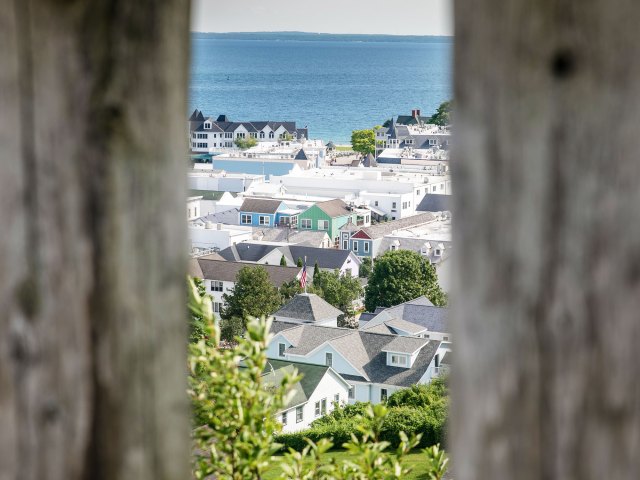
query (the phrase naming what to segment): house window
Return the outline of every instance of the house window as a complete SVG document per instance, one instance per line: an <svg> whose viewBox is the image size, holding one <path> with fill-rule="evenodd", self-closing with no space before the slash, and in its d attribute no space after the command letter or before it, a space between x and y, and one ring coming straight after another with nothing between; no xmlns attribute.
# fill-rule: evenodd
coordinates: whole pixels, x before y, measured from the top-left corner
<svg viewBox="0 0 640 480"><path fill-rule="evenodd" d="M325 355L325 365L331 367L332 367L332 353L328 352L326 352Z"/></svg>
<svg viewBox="0 0 640 480"><path fill-rule="evenodd" d="M449 337L447 336L443 336L443 341L449 341Z"/></svg>
<svg viewBox="0 0 640 480"><path fill-rule="evenodd" d="M443 190L444 188L444 184L442 184L444 183L440 184L440 189Z"/></svg>
<svg viewBox="0 0 640 480"><path fill-rule="evenodd" d="M211 281L211 291L220 292L224 291L223 290L223 282L221 281Z"/></svg>
<svg viewBox="0 0 640 480"><path fill-rule="evenodd" d="M386 388L382 388L380 391L380 401L382 402L386 402L388 397L388 391Z"/></svg>
<svg viewBox="0 0 640 480"><path fill-rule="evenodd" d="M269 138L272 139L276 136L275 135L273 131L272 131L270 132L269 133Z"/></svg>
<svg viewBox="0 0 640 480"><path fill-rule="evenodd" d="M303 406L300 406L296 407L296 423L299 423L303 421Z"/></svg>
<svg viewBox="0 0 640 480"><path fill-rule="evenodd" d="M302 229L311 229L312 227L312 220L310 219L302 219L301 221L301 225Z"/></svg>
<svg viewBox="0 0 640 480"><path fill-rule="evenodd" d="M350 386L349 389L348 394L348 398L350 399L354 399L355 397L355 386Z"/></svg>
<svg viewBox="0 0 640 480"><path fill-rule="evenodd" d="M420 195L420 189L417 189L416 191L416 195Z"/></svg>
<svg viewBox="0 0 640 480"><path fill-rule="evenodd" d="M209 129L211 128L211 124L209 123L205 123L204 126L205 129Z"/></svg>
<svg viewBox="0 0 640 480"><path fill-rule="evenodd" d="M321 401L321 412L323 415L326 414L327 410L327 399L325 398L324 397Z"/></svg>
<svg viewBox="0 0 640 480"><path fill-rule="evenodd" d="M389 362L393 365L397 365L406 366L406 357L402 355L391 354L391 362Z"/></svg>
<svg viewBox="0 0 640 480"><path fill-rule="evenodd" d="M359 242L355 241L353 243L353 250L354 252L358 252L358 243Z"/></svg>
<svg viewBox="0 0 640 480"><path fill-rule="evenodd" d="M259 135L260 138L263 139L265 138L265 132L261 131Z"/></svg>
<svg viewBox="0 0 640 480"><path fill-rule="evenodd" d="M243 138L243 140L246 136L246 134L242 132L238 132L240 133L236 133L236 138Z"/></svg>
<svg viewBox="0 0 640 480"><path fill-rule="evenodd" d="M225 138L233 138L233 133L231 132L225 132Z"/></svg>
<svg viewBox="0 0 640 480"><path fill-rule="evenodd" d="M279 343L278 348L279 357L284 357L285 355L286 344L284 343Z"/></svg>
<svg viewBox="0 0 640 480"><path fill-rule="evenodd" d="M440 249L436 249L435 252L435 256L439 256L441 255L441 251Z"/></svg>
<svg viewBox="0 0 640 480"><path fill-rule="evenodd" d="M214 313L220 313L222 308L222 303L220 302L213 302L213 309Z"/></svg>
<svg viewBox="0 0 640 480"><path fill-rule="evenodd" d="M241 224L251 224L252 220L252 216L249 214L241 214Z"/></svg>
<svg viewBox="0 0 640 480"><path fill-rule="evenodd" d="M285 410L282 414L282 425L285 426L287 425L287 416L288 412L286 411Z"/></svg>
<svg viewBox="0 0 640 480"><path fill-rule="evenodd" d="M365 253L369 253L369 244L370 243L366 242L364 244L364 251Z"/></svg>
<svg viewBox="0 0 640 480"><path fill-rule="evenodd" d="M334 395L334 402L337 404L341 403L340 402L340 397L339 393Z"/></svg>
<svg viewBox="0 0 640 480"><path fill-rule="evenodd" d="M344 240L343 243L343 250L349 249L348 248L348 240Z"/></svg>
<svg viewBox="0 0 640 480"><path fill-rule="evenodd" d="M326 220L319 220L318 223L318 229L321 230L328 230L329 228L329 222Z"/></svg>
<svg viewBox="0 0 640 480"><path fill-rule="evenodd" d="M320 402L316 402L315 405L315 417L321 416L320 415L321 411Z"/></svg>
<svg viewBox="0 0 640 480"><path fill-rule="evenodd" d="M250 133L251 138L257 138L257 133L255 132L251 132L253 133Z"/></svg>
<svg viewBox="0 0 640 480"><path fill-rule="evenodd" d="M376 200L374 203L374 207L375 205L377 207L379 204L380 203Z"/></svg>
<svg viewBox="0 0 640 480"><path fill-rule="evenodd" d="M260 216L259 219L259 225L270 225L270 217L268 216Z"/></svg>
<svg viewBox="0 0 640 480"><path fill-rule="evenodd" d="M397 202L393 202L392 205L392 209L396 209L397 205Z"/></svg>
<svg viewBox="0 0 640 480"><path fill-rule="evenodd" d="M432 191L435 192L437 187L435 185L432 187Z"/></svg>

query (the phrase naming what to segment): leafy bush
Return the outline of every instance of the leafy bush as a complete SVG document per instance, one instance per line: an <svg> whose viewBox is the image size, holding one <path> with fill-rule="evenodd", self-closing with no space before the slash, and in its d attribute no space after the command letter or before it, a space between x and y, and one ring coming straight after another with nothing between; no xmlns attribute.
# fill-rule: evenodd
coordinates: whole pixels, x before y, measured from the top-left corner
<svg viewBox="0 0 640 480"><path fill-rule="evenodd" d="M408 388L402 389L395 392L387 399L387 407L407 406L416 407L427 407L447 400L448 390L445 377L437 377L429 384L424 384L414 385Z"/></svg>
<svg viewBox="0 0 640 480"><path fill-rule="evenodd" d="M329 413L319 418L311 423L311 427L314 427L324 425L329 425L346 419L364 415L367 409L371 404L367 402L355 402L357 403L337 406Z"/></svg>

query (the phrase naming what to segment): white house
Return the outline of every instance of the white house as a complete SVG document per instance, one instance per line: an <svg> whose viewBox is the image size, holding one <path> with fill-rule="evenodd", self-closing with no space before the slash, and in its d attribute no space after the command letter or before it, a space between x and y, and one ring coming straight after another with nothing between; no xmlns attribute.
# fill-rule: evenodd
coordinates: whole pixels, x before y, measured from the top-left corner
<svg viewBox="0 0 640 480"><path fill-rule="evenodd" d="M441 342L429 339L324 326L313 324L298 324L275 320L272 325L271 330L273 337L268 347L267 354L269 358L296 362L330 366L350 384L348 402L367 401L375 404L385 401L387 397L397 390L421 383L428 383L439 374L439 366L447 353L446 349L441 348Z"/></svg>
<svg viewBox="0 0 640 480"><path fill-rule="evenodd" d="M276 417L282 424L282 432L289 433L308 428L314 420L331 411L335 406L347 403L349 385L333 368L323 365L314 365L306 363L297 363L271 359L265 368L262 379L265 386L279 385L284 375L293 373L294 368L303 378L292 387L293 395L281 411L277 412Z"/></svg>
<svg viewBox="0 0 640 480"><path fill-rule="evenodd" d="M187 221L191 221L197 218L201 215L201 206L202 196L191 196L187 198Z"/></svg>
<svg viewBox="0 0 640 480"><path fill-rule="evenodd" d="M216 253L213 254L190 259L189 268L189 274L193 277L203 280L206 292L212 297L214 312L218 314L224 306L223 294L228 294L232 293L238 273L242 267L256 268L257 265L246 264L237 262L226 261ZM285 283L295 280L300 270L298 267L284 267L272 265L260 265L267 271L270 280L273 285L279 288Z"/></svg>
<svg viewBox="0 0 640 480"><path fill-rule="evenodd" d="M221 223L215 223L207 221L203 223L196 220L189 223L188 228L188 232L192 251L213 250L223 250L231 245L245 241L250 241L252 238L252 229L248 227L225 225Z"/></svg>

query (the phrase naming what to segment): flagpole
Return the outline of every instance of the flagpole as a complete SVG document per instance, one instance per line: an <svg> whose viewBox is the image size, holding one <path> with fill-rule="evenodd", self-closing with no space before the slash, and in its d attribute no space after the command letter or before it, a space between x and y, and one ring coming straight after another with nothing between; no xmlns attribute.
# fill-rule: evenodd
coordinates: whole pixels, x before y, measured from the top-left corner
<svg viewBox="0 0 640 480"><path fill-rule="evenodd" d="M304 293L307 294L307 282L305 277L304 288ZM306 264L307 258L308 257L304 256L304 268L306 272Z"/></svg>

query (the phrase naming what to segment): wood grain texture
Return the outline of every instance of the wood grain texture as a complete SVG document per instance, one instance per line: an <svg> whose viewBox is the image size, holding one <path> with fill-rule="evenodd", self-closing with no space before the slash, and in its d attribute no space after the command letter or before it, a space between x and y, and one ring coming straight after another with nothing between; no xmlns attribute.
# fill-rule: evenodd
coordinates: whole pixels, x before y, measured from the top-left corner
<svg viewBox="0 0 640 480"><path fill-rule="evenodd" d="M456 352L452 421L453 463L457 480L640 479L640 384L638 348L640 337L640 3L632 1L595 1L457 0L455 10L455 144L452 161L455 196L454 234L459 247L456 266L457 282L453 299Z"/></svg>
<svg viewBox="0 0 640 480"><path fill-rule="evenodd" d="M189 2L185 0L88 1L72 0L0 0L0 277L0 480L61 479L181 479L188 478L188 419L185 387L186 323L184 319L185 223L184 217L186 136L184 131L189 43Z"/></svg>

